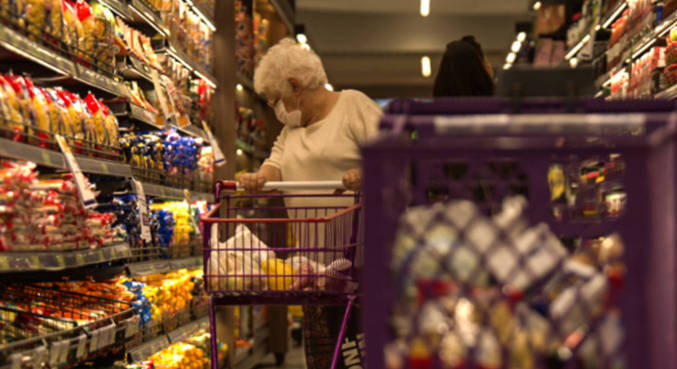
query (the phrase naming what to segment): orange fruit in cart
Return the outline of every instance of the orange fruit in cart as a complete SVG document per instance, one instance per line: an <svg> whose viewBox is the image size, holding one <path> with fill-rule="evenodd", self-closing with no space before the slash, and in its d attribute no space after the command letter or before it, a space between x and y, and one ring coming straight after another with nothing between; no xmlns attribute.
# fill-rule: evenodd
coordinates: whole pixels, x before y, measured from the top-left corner
<svg viewBox="0 0 677 369"><path fill-rule="evenodd" d="M278 291L291 289L295 272L292 267L280 259L275 258L265 260L261 265L261 269L267 276L268 288L271 290L276 290Z"/></svg>

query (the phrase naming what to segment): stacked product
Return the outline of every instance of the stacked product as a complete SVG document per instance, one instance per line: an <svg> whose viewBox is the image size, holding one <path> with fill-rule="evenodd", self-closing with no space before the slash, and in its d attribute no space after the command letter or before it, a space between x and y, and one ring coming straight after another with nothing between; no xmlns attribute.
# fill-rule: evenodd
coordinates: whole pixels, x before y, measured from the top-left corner
<svg viewBox="0 0 677 369"><path fill-rule="evenodd" d="M212 32L200 19L195 13L191 11L187 4L180 0L172 0L168 15L169 21L168 25L173 38L175 38L183 52L187 54L192 60L196 61L199 66L205 70L211 72L212 68L211 64L212 46Z"/></svg>
<svg viewBox="0 0 677 369"><path fill-rule="evenodd" d="M142 324L154 322L159 323L164 321L178 319L177 314L186 315L191 308L193 300L201 299L205 296L202 287L202 270L189 271L185 269L166 274L155 274L130 280L124 278L117 282L120 286L124 286L129 292L135 295L135 300L142 303Z"/></svg>
<svg viewBox="0 0 677 369"><path fill-rule="evenodd" d="M241 73L246 77L252 78L254 69L254 52L252 11L243 0L235 0L235 17L236 33L235 58L238 70Z"/></svg>
<svg viewBox="0 0 677 369"><path fill-rule="evenodd" d="M191 176L197 168L197 164L200 160L199 155L204 144L203 140L190 137L182 137L173 129L163 131L156 131L137 135L133 134L122 136L121 143L125 159L131 165L138 168L157 170L172 176Z"/></svg>
<svg viewBox="0 0 677 369"><path fill-rule="evenodd" d="M266 19L258 12L254 12L254 32L255 38L254 42L255 56L255 64L257 65L268 49L271 45L270 44L268 32L270 28L270 22Z"/></svg>
<svg viewBox="0 0 677 369"><path fill-rule="evenodd" d="M634 62L631 69L631 76L630 85L628 91L628 97L633 98L649 98L658 92L664 89L660 82L663 69L666 63L665 54L665 48L661 47L655 47L650 49L647 53ZM674 80L670 85L674 84L677 80ZM668 71L665 77L669 77Z"/></svg>
<svg viewBox="0 0 677 369"><path fill-rule="evenodd" d="M149 38L137 30L129 26L120 18L116 16L115 21L115 32L118 55L125 55L130 54L137 58L146 64L146 65L159 71L163 70L158 57L154 51Z"/></svg>
<svg viewBox="0 0 677 369"><path fill-rule="evenodd" d="M237 124L236 129L239 140L251 147L264 152L267 146L267 143L265 127L265 121L256 118L252 109L240 105L236 103L236 110L237 114L236 121Z"/></svg>
<svg viewBox="0 0 677 369"><path fill-rule="evenodd" d="M2 206L0 230L0 250L7 251L52 250L67 250L98 247L118 240L112 226L115 220L115 214L101 214L85 209L78 195L78 191L70 176L66 176L62 179L40 180L34 170L35 164L25 164L3 163L4 168L0 172L0 186L2 186Z"/></svg>
<svg viewBox="0 0 677 369"><path fill-rule="evenodd" d="M149 368L160 369L182 369L186 368L195 369L206 369L210 367L211 348L209 332L201 328L191 336L181 342L176 343L150 357L142 363L131 364L120 368L133 369L145 369ZM227 345L220 343L218 356L220 362L224 359L228 351Z"/></svg>
<svg viewBox="0 0 677 369"><path fill-rule="evenodd" d="M673 28L667 37L667 47L665 51L665 64L666 68L664 73L667 86L672 86L677 84L677 28Z"/></svg>
<svg viewBox="0 0 677 369"><path fill-rule="evenodd" d="M108 107L95 98L91 93L83 98L66 90L58 88L40 88L35 86L30 78L13 75L0 75L0 109L3 117L2 122L7 135L13 139L47 147L52 139L52 135L59 134L65 137L72 145L76 146L76 153L82 154L81 150L89 148L99 151L113 153L119 147L118 130L118 123L116 117L110 113Z"/></svg>

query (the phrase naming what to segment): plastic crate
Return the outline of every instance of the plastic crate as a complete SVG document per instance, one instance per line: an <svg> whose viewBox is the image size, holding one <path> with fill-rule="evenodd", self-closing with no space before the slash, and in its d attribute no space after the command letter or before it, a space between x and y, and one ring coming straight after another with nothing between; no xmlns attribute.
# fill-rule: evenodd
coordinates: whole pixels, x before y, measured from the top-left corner
<svg viewBox="0 0 677 369"><path fill-rule="evenodd" d="M583 368L591 362L581 360L589 346L594 348L597 368L677 368L677 279L675 175L676 161L674 103L665 101L629 101L623 102L543 100L515 101L496 99L456 100L433 102L394 101L382 121L383 137L363 149L366 196L364 303L363 322L368 342L368 368L404 367L417 368L478 367L552 367ZM604 277L603 300L594 306L582 293L585 281L561 287L574 290L574 307L559 315L555 313L554 302L563 292L551 301L534 299L552 287L553 278L569 272L571 255L579 250L564 242L566 252L544 275L533 271L531 255L519 252L518 242L508 236L512 229L491 220L500 213L504 199L518 195L528 200L524 218L530 228L542 223L560 240L579 240L574 246L589 245L598 237L617 234L625 247L616 269L593 269ZM512 348L522 336L499 337L494 321L496 310L508 307L510 319L539 316L560 346L568 350L532 349L520 363ZM462 330L453 316L463 304L473 314L468 319L481 334L495 335L491 344L483 346L481 337L473 344L465 340L445 345L461 351L441 357L434 346ZM422 278L414 265L431 244L430 235L435 226L453 234L442 243L443 252L430 260L432 277ZM445 323L440 325L437 341L430 339L425 323L438 319L420 310L429 303L447 302ZM550 177L558 164L567 189L576 185L576 196L566 195L566 202L552 195L557 182ZM428 226L419 232L405 258L397 254L405 227ZM619 313L623 334L619 346L609 342L605 324ZM405 211L437 203L436 211L421 211L426 216L403 221ZM620 205L593 199L619 189L624 195ZM563 329L577 307L580 332ZM453 218L471 212L466 209L478 209L467 223L456 223ZM500 274L500 264L517 263L512 274ZM472 234L479 220L484 220L482 238ZM469 268L472 278L461 278L457 266ZM474 257L459 254L460 245L472 249ZM532 273L528 284L514 282L525 273ZM389 367L384 359L384 347L389 351ZM480 248L478 239L492 240ZM474 278L483 274L486 280L480 283ZM504 259L496 258L499 253L508 254ZM470 268L463 260L477 263ZM393 345L402 334L409 335Z"/></svg>

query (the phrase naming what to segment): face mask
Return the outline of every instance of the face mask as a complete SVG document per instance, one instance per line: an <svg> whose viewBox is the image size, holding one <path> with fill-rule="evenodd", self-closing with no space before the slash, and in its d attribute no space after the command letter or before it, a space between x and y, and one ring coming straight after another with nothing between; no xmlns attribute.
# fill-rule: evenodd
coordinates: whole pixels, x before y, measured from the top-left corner
<svg viewBox="0 0 677 369"><path fill-rule="evenodd" d="M301 126L301 120L302 114L300 110L295 110L290 113L287 111L281 99L275 106L275 113L278 120L282 123L292 128L299 127Z"/></svg>

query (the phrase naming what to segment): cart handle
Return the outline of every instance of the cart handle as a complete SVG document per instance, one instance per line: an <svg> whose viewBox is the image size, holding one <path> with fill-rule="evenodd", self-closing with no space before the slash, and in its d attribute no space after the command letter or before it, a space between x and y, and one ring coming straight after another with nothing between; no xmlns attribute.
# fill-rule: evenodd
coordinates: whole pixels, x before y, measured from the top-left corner
<svg viewBox="0 0 677 369"><path fill-rule="evenodd" d="M292 191L315 190L324 190L333 191L346 189L342 181L270 181L265 183L262 190L267 192L272 191ZM219 200L221 191L238 191L244 189L235 181L216 181L216 199Z"/></svg>

